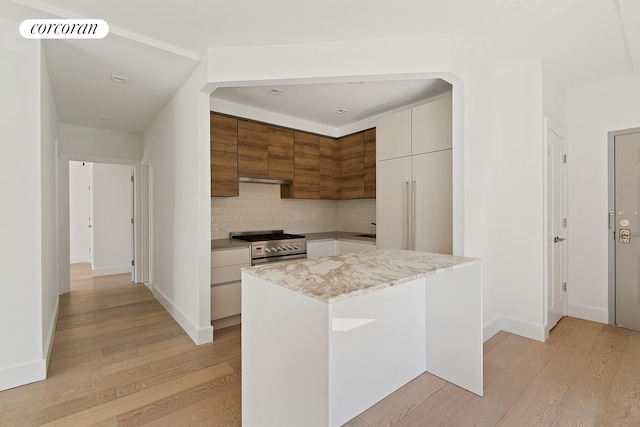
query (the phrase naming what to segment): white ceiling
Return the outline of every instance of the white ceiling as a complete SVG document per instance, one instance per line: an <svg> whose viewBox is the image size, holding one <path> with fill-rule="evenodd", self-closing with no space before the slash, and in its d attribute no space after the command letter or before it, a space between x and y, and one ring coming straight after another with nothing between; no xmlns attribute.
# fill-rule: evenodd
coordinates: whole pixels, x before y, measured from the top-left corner
<svg viewBox="0 0 640 427"><path fill-rule="evenodd" d="M200 55L209 47L307 43L402 37L444 33L464 39L477 55L507 67L528 60L543 60L546 68L565 86L574 86L622 74L640 73L640 0L405 0L398 2L383 0L272 0L267 2L258 0L162 0L0 0L0 16L18 22L29 17L102 18L110 24L110 35L103 40L47 41L44 45L61 122L94 127L141 133L197 65ZM344 86L310 85L288 88L279 96L264 95L266 87L218 91L213 95L294 116L304 111L307 120L337 124L375 114L392 104L412 100L426 93L429 81L407 81ZM108 80L111 73L129 78L125 85ZM338 116L327 112L336 108L349 109L349 115ZM309 106L317 106L322 112L306 111Z"/></svg>

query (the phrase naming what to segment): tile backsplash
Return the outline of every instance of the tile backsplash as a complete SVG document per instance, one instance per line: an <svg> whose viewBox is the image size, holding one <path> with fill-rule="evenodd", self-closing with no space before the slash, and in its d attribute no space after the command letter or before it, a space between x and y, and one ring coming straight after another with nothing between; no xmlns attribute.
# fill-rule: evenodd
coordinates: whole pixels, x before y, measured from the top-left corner
<svg viewBox="0 0 640 427"><path fill-rule="evenodd" d="M280 186L273 184L240 183L239 197L215 197L211 199L211 211L212 239L228 238L231 231L249 231L279 229L292 233L303 233L333 231L351 231L365 233L375 232L375 227L369 224L375 221L375 199L335 201L327 200L297 200L280 198Z"/></svg>

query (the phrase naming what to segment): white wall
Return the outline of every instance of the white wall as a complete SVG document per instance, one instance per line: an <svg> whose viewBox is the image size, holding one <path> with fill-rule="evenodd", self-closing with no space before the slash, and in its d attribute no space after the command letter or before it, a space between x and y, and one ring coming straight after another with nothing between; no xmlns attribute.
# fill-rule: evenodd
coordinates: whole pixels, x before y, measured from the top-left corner
<svg viewBox="0 0 640 427"><path fill-rule="evenodd" d="M41 177L41 227L42 251L41 255L42 269L42 353L48 364L50 352L52 348L58 311L57 252L58 239L57 228L57 207L56 174L57 165L59 126L57 110L53 95L44 51L40 48L41 110L40 122L41 128L41 151L40 155Z"/></svg>
<svg viewBox="0 0 640 427"><path fill-rule="evenodd" d="M92 275L98 276L131 272L132 250L132 209L131 186L132 166L111 164L93 163L93 167L91 191L93 195L93 216L92 221L93 243L93 258Z"/></svg>
<svg viewBox="0 0 640 427"><path fill-rule="evenodd" d="M47 348L50 341L51 319L57 304L55 286L55 251L51 252L50 239L55 243L55 230L50 225L55 222L55 191L44 195L43 190L49 191L55 165L54 146L57 119L48 81L46 67L41 56L41 44L37 41L26 41L19 36L17 24L0 19L0 55L3 64L0 68L0 91L2 98L0 105L0 123L4 144L0 164L0 191L3 207L0 211L0 264L2 271L0 310L0 339L3 349L0 353L0 390L43 379L46 375Z"/></svg>
<svg viewBox="0 0 640 427"><path fill-rule="evenodd" d="M501 247L501 261L497 278L500 284L501 301L502 329L544 341L543 296L544 291L543 252L543 164L545 150L543 138L542 70L539 61L516 67L500 75L498 123L500 147L499 157L495 161L495 167L502 178L500 188L501 196L493 208L498 232L494 237L495 243Z"/></svg>
<svg viewBox="0 0 640 427"><path fill-rule="evenodd" d="M61 154L85 155L90 157L95 156L110 158L131 159L140 160L142 157L142 136L139 134L100 129L60 123L60 145L59 150Z"/></svg>
<svg viewBox="0 0 640 427"><path fill-rule="evenodd" d="M569 270L568 281L569 315L604 323L608 322L608 260L607 247L608 229L607 148L608 132L625 129L640 127L640 75L626 75L588 85L569 89L566 100L566 121L569 138L568 184L569 188L568 263Z"/></svg>
<svg viewBox="0 0 640 427"><path fill-rule="evenodd" d="M89 173L92 163L85 162L71 161L69 164L69 212L70 234L70 263L76 263L89 262L89 226Z"/></svg>
<svg viewBox="0 0 640 427"><path fill-rule="evenodd" d="M153 206L154 275L153 288L154 295L194 341L199 344L213 340L213 330L210 323L210 250L211 228L209 114L209 94L197 92L206 84L206 61L190 77L144 132L144 158L151 159L152 170Z"/></svg>

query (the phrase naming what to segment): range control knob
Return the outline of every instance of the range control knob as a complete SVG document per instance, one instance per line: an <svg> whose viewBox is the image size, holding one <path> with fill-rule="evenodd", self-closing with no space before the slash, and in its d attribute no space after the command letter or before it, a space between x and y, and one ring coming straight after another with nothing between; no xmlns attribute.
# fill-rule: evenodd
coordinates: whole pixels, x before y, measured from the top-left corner
<svg viewBox="0 0 640 427"><path fill-rule="evenodd" d="M267 253L271 252L271 249L270 248L266 248L265 247L264 252Z"/></svg>

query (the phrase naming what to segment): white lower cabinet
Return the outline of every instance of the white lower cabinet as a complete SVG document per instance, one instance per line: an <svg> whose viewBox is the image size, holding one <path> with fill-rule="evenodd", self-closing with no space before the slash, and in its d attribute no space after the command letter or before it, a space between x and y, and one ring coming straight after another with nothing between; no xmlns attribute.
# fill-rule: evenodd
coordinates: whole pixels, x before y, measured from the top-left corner
<svg viewBox="0 0 640 427"><path fill-rule="evenodd" d="M335 255L334 248L334 240L326 240L322 241L307 241L307 258L311 259L316 258Z"/></svg>
<svg viewBox="0 0 640 427"><path fill-rule="evenodd" d="M212 251L211 256L211 319L214 325L214 329L229 326L240 323L241 305L241 268L250 266L250 249L248 247L232 249Z"/></svg>

